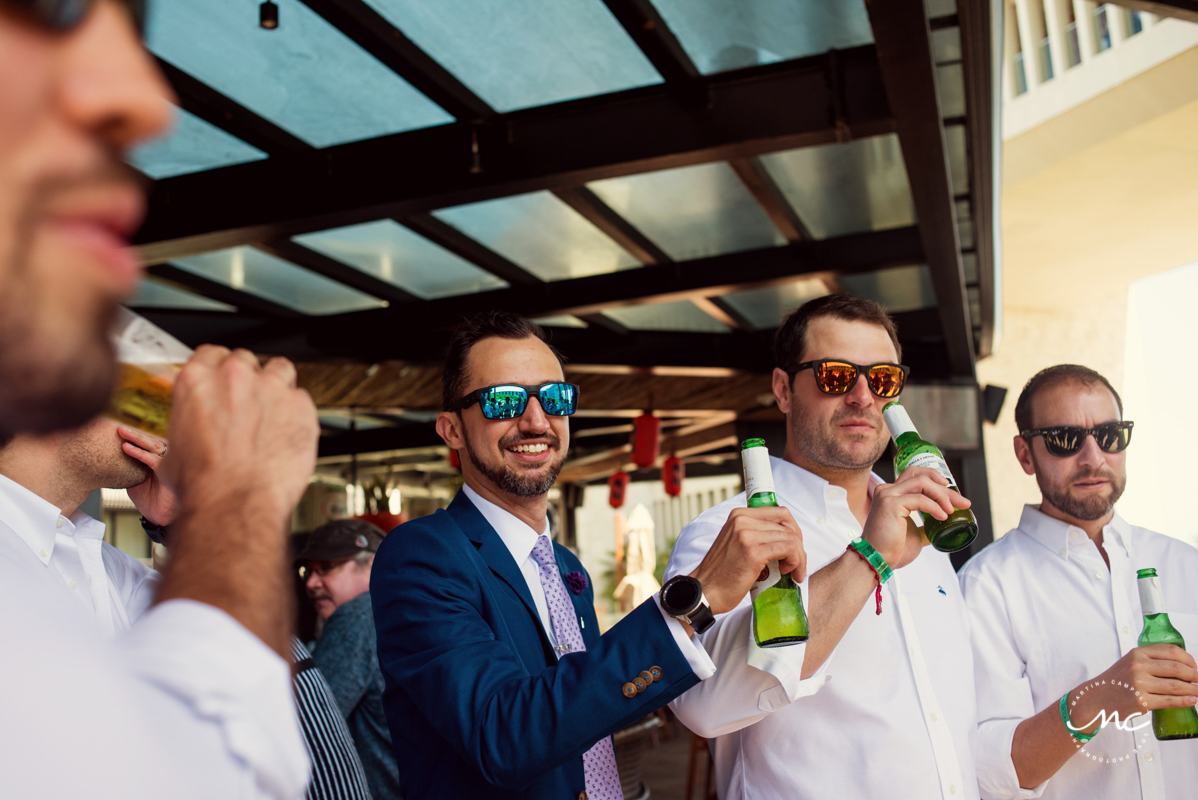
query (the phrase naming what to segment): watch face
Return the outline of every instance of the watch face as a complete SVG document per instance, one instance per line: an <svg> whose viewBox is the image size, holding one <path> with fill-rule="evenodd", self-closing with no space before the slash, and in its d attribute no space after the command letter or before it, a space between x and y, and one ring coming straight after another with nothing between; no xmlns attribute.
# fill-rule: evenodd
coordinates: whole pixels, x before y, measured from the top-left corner
<svg viewBox="0 0 1198 800"><path fill-rule="evenodd" d="M700 588L697 580L691 579L675 581L670 584L667 597L663 598L669 610L675 613L686 613L692 610L697 604L700 597Z"/></svg>

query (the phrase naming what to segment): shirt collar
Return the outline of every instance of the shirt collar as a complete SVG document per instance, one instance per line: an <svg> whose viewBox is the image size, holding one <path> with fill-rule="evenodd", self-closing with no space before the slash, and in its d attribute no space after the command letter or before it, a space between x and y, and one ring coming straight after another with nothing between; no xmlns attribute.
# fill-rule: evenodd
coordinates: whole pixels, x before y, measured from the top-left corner
<svg viewBox="0 0 1198 800"><path fill-rule="evenodd" d="M1084 547L1089 541L1088 534L1082 529L1050 516L1041 511L1038 505L1026 504L1018 527L1061 558L1068 558L1071 547ZM1130 557L1131 529L1128 523L1115 511L1110 522L1103 529L1104 548L1113 543L1119 547Z"/></svg>
<svg viewBox="0 0 1198 800"><path fill-rule="evenodd" d="M468 485L464 485L463 489L470 500L495 530L510 552L517 564L523 564L530 556L539 536L548 534L549 526L547 518L544 531L539 534L531 527L510 512L483 498Z"/></svg>
<svg viewBox="0 0 1198 800"><path fill-rule="evenodd" d="M771 456L771 466L777 492L793 509L801 509L809 514L827 514L829 501L847 506L847 490L835 485L802 467L780 458ZM871 499L876 487L884 482L882 478L871 472L869 478L868 495Z"/></svg>
<svg viewBox="0 0 1198 800"><path fill-rule="evenodd" d="M60 524L65 525L68 521L61 516L60 509L6 476L0 475L0 520L6 524L26 543L37 558L48 565L54 548L56 532Z"/></svg>

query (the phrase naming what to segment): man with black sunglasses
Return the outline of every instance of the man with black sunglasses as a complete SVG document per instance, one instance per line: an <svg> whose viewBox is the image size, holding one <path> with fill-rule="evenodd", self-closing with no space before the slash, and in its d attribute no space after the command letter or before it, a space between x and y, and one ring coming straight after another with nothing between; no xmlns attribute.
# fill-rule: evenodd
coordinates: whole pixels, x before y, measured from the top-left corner
<svg viewBox="0 0 1198 800"><path fill-rule="evenodd" d="M370 587L385 689L384 704L407 799L483 797L490 798L623 800L611 734L658 708L713 674L713 665L691 634L741 602L764 565L775 558L801 578L806 565L798 529L785 509L744 509L722 529L711 554L691 572L692 602L668 615L666 601L649 599L601 637L594 608L595 590L577 557L550 539L546 499L570 447L568 418L576 409L579 388L565 382L561 362L538 326L514 314L492 311L464 323L452 338L444 364L442 411L436 431L460 456L464 486L447 510L404 524L384 540L376 556Z"/></svg>
<svg viewBox="0 0 1198 800"><path fill-rule="evenodd" d="M79 560L54 532L69 522L44 502L38 518L50 521L26 541L9 526L0 526L0 676L0 794L7 798L300 798L307 783L307 759L297 723L288 662L292 596L286 561L288 520L314 468L318 425L311 398L296 388L296 368L280 358L261 365L251 353L203 346L179 375L174 391L169 454L162 463L163 479L178 491L179 511L171 526L172 556L153 603L129 630L102 640L80 591L104 607L105 587L67 580L51 562ZM135 291L141 267L127 240L141 223L145 205L139 180L123 162L131 147L164 132L170 118L170 89L139 40L140 0L0 0L0 440L17 433L43 434L78 427L105 408L118 370L108 332L121 302Z"/></svg>
<svg viewBox="0 0 1198 800"><path fill-rule="evenodd" d="M1193 656L1173 645L1136 646L1143 624L1136 570L1156 568L1171 621L1193 649L1198 640L1198 551L1179 540L1128 524L1113 508L1126 486L1125 460L1133 423L1123 420L1121 398L1104 376L1084 366L1066 364L1047 368L1027 382L1013 412L1020 432L1014 439L1015 454L1025 472L1035 476L1043 498L1039 506L1026 505L1018 526L970 560L960 572L961 587L971 615L978 693L978 773L983 795L995 798L1180 800L1193 797L1198 783L1198 740L1157 742L1146 717L1128 717L1157 709L1193 706L1198 699L1198 674ZM1103 723L1117 715L1125 727Z"/></svg>
<svg viewBox="0 0 1198 800"><path fill-rule="evenodd" d="M757 647L750 631L749 603L719 619L701 638L724 680L708 680L670 704L687 727L713 741L716 781L723 800L861 798L965 800L978 797L973 767L974 689L967 617L948 556L931 548L909 517L915 509L939 519L970 504L930 468L911 467L889 485L870 471L890 442L881 409L900 395L907 375L894 322L879 304L853 295L831 295L807 303L784 320L775 337L774 397L786 418L786 451L770 459L778 503L791 510L801 526L813 573L805 589L811 636L805 644L766 650ZM746 503L743 493L707 510L683 529L670 558L666 576L685 574L704 558L724 521Z"/></svg>

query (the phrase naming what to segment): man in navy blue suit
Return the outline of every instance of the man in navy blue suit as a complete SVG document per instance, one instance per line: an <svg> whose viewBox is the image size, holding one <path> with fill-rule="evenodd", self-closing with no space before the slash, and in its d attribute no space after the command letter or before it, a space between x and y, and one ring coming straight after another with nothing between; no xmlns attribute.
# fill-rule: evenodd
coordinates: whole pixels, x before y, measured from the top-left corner
<svg viewBox="0 0 1198 800"><path fill-rule="evenodd" d="M806 567L800 531L785 508L735 510L705 559L689 576L679 576L601 637L594 611L593 588L578 558L548 538L547 494L563 464L569 445L568 415L575 411L579 389L565 382L560 358L536 325L514 314L492 311L464 324L455 334L446 356L438 433L460 457L465 485L447 510L404 524L382 542L370 580L381 667L385 678L384 704L408 800L431 798L553 798L557 800L623 800L610 734L667 703L716 671L694 634L712 625L712 616L736 608L769 560L801 579Z"/></svg>

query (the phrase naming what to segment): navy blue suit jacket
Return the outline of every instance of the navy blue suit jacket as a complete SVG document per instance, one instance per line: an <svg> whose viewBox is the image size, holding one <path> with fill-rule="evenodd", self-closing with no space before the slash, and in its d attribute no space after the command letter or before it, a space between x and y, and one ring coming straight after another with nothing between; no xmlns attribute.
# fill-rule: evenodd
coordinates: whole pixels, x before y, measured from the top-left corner
<svg viewBox="0 0 1198 800"><path fill-rule="evenodd" d="M378 637L379 662L385 679L384 704L407 800L437 798L574 800L584 788L582 754L604 737L664 705L698 682L653 600L644 603L600 638L591 587L572 597L588 650L556 659L520 569L500 537L463 492L447 508L397 527L382 543L372 567L371 594ZM632 698L624 696L623 686L651 667L660 667L663 677ZM554 544L561 573L584 570L573 553Z"/></svg>

